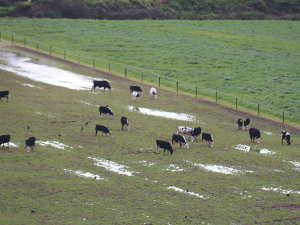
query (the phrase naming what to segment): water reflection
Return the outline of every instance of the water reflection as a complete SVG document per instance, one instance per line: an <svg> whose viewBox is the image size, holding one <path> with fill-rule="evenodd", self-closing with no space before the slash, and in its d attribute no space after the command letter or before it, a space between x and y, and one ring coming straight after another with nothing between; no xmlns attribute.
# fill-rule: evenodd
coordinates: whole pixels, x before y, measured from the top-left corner
<svg viewBox="0 0 300 225"><path fill-rule="evenodd" d="M90 90L93 85L93 80L99 80L99 78L95 78L74 73L64 70L58 68L52 67L45 65L33 63L32 59L27 57L21 56L21 55L9 52L4 53L0 54L0 60L7 62L7 65L0 64L0 69L1 69L15 73L20 76L26 77L31 79L37 81L57 86L64 87L71 89L80 90Z"/></svg>

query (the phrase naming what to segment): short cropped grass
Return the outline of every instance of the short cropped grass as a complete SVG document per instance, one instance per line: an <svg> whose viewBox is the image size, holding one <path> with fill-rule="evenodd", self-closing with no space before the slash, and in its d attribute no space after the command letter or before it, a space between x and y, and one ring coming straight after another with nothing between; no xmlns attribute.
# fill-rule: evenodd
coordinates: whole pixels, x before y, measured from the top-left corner
<svg viewBox="0 0 300 225"><path fill-rule="evenodd" d="M179 91L195 95L196 87L198 94L214 100L217 91L218 99L234 106L237 98L239 107L257 112L259 107L260 113L266 113L282 121L283 111L285 116L285 120L300 124L299 91L299 60L300 46L299 37L300 29L299 22L293 21L165 21L142 20L136 21L77 20L56 19L0 18L0 29L2 38L11 42L13 34L14 43L23 46L26 41L26 47L50 54L51 45L51 54L78 63L96 67L108 71L124 76L126 67L128 78L139 80L143 79L156 85L160 77L162 87L167 87L175 90L179 82Z"/></svg>
<svg viewBox="0 0 300 225"><path fill-rule="evenodd" d="M261 144L251 143L248 131L237 130L236 121L238 117L246 118L247 114L195 98L157 88L159 100L151 100L148 92L151 86L98 72L94 70L70 64L65 64L18 50L12 47L5 47L7 50L17 52L34 58L36 63L45 62L84 75L108 79L113 88L111 92L97 89L95 94L89 91L78 91L37 82L0 69L0 90L8 89L11 93L9 101L0 102L0 134L11 134L11 142L20 146L0 150L1 175L0 180L0 224L182 224L266 224L297 224L299 220L299 162L299 130L281 124L268 121L251 115L251 126L259 128L263 138ZM170 140L179 125L194 127L200 126L204 132L213 134L215 144L213 148L208 148L199 140L193 143L189 141L190 149L179 148L177 143L173 156L162 152L156 154L155 139ZM182 121L141 114L137 111L128 111L127 105L171 112L186 113L196 116L196 121ZM57 141L73 148L62 149L38 144L29 154L25 150L25 139L34 135L38 141ZM133 176L122 175L94 164L93 158L103 159L126 166L126 170L133 172ZM98 108L94 105L109 105L115 114L115 118L100 118ZM200 165L209 165L237 170L239 174L227 174L203 169ZM140 85L144 92L138 101L133 102L129 89L129 85ZM112 132L112 136L95 135L95 124L107 125ZM292 142L291 147L281 143L279 135L282 129L290 131ZM121 131L120 116L128 117L131 127L130 131ZM103 179L86 179L77 175L71 171L88 172ZM238 144L250 146L251 150L247 152L236 149ZM275 153L271 155L259 153L263 148ZM21 85L25 83L41 87L37 88ZM178 188L184 192L175 191L171 186Z"/></svg>

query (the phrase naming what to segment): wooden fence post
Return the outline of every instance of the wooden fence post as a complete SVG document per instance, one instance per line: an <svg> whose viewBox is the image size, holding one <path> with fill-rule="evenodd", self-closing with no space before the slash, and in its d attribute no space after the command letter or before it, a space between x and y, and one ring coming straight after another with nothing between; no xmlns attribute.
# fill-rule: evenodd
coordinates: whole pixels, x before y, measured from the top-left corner
<svg viewBox="0 0 300 225"><path fill-rule="evenodd" d="M0 43L1 41L1 30L0 32Z"/></svg>
<svg viewBox="0 0 300 225"><path fill-rule="evenodd" d="M52 55L52 46L50 46L50 55Z"/></svg>
<svg viewBox="0 0 300 225"><path fill-rule="evenodd" d="M110 72L110 62L109 64L109 74Z"/></svg>
<svg viewBox="0 0 300 225"><path fill-rule="evenodd" d="M283 124L284 122L284 110L283 112Z"/></svg>
<svg viewBox="0 0 300 225"><path fill-rule="evenodd" d="M141 81L143 84L143 73L142 71Z"/></svg>
<svg viewBox="0 0 300 225"><path fill-rule="evenodd" d="M64 61L66 58L66 50L64 50Z"/></svg>
<svg viewBox="0 0 300 225"><path fill-rule="evenodd" d="M259 114L259 103L258 105L258 116Z"/></svg>
<svg viewBox="0 0 300 225"><path fill-rule="evenodd" d="M12 45L13 43L13 34L12 36Z"/></svg>
<svg viewBox="0 0 300 225"><path fill-rule="evenodd" d="M125 78L127 78L127 68L125 68Z"/></svg>
<svg viewBox="0 0 300 225"><path fill-rule="evenodd" d="M216 92L216 103L217 101L217 90Z"/></svg>
<svg viewBox="0 0 300 225"><path fill-rule="evenodd" d="M80 64L80 54L78 54L78 64Z"/></svg>
<svg viewBox="0 0 300 225"><path fill-rule="evenodd" d="M197 86L196 88L196 98L197 96Z"/></svg>
<svg viewBox="0 0 300 225"><path fill-rule="evenodd" d="M37 50L38 52L39 43L37 43Z"/></svg>
<svg viewBox="0 0 300 225"><path fill-rule="evenodd" d="M236 109L237 107L237 97L236 99Z"/></svg>
<svg viewBox="0 0 300 225"><path fill-rule="evenodd" d="M159 88L160 86L160 76L159 78Z"/></svg>
<svg viewBox="0 0 300 225"><path fill-rule="evenodd" d="M177 83L177 93L178 91L178 81Z"/></svg>
<svg viewBox="0 0 300 225"><path fill-rule="evenodd" d="M24 39L24 47L26 47L26 39Z"/></svg>
<svg viewBox="0 0 300 225"><path fill-rule="evenodd" d="M95 58L93 58L93 68L95 68Z"/></svg>

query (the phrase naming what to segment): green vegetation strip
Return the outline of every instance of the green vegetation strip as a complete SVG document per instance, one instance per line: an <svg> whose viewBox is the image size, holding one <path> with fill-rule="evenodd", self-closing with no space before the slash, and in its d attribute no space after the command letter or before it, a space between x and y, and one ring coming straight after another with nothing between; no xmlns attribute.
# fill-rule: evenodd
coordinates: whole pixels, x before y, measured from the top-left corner
<svg viewBox="0 0 300 225"><path fill-rule="evenodd" d="M291 147L281 143L279 134L287 126L266 121L258 117L251 117L251 126L259 128L263 138L261 144L251 143L248 131L237 130L236 121L238 117L244 118L248 115L237 111L229 110L215 104L206 104L195 97L189 97L157 88L158 100L151 100L148 91L151 86L100 73L93 70L68 64L64 64L14 49L5 47L7 51L14 51L31 58L35 64L43 63L76 73L109 80L113 88L112 92L96 89L95 93L88 90L74 90L55 86L21 77L11 72L0 70L0 90L10 90L10 100L0 102L0 134L11 134L11 147L0 150L1 175L0 180L0 224L133 224L253 224L295 224L299 219L300 200L299 195L299 131L288 127L292 141ZM174 147L175 151L173 155L156 154L155 140L160 139L169 141L180 125L192 127L201 127L203 132L208 132L213 135L215 144L213 148L206 147L199 139L195 142L189 142L190 149ZM195 117L195 121L184 121L143 114L136 110L129 111L128 106L178 113L186 113ZM134 103L129 90L129 85L140 85L145 93ZM107 117L101 119L97 105L109 105L115 114L115 118ZM107 125L112 133L110 137L95 135L95 124ZM27 153L25 146L25 139L34 135L38 141L34 149ZM121 131L120 116L127 116L131 127L130 131ZM109 169L108 164L119 167L123 174ZM61 143L64 149L49 144Z"/></svg>
<svg viewBox="0 0 300 225"><path fill-rule="evenodd" d="M122 21L90 20L0 18L0 28L3 40L11 41L13 34L14 42L22 46L26 38L26 46L36 50L39 42L39 50L49 54L52 45L52 54L64 58L64 51L66 51L66 59L74 62L108 70L110 65L111 71L123 76L127 68L127 78L134 78L140 81L143 73L143 80L158 85L158 79L161 78L161 85L176 90L178 81L180 92L186 92L194 95L197 87L198 95L206 96L215 100L216 90L218 94L218 100L222 100L234 106L237 98L239 107L250 109L257 113L258 105L261 113L266 113L277 118L281 121L284 110L285 120L300 124L299 83L299 52L300 46L299 39L300 27L298 22L286 21Z"/></svg>

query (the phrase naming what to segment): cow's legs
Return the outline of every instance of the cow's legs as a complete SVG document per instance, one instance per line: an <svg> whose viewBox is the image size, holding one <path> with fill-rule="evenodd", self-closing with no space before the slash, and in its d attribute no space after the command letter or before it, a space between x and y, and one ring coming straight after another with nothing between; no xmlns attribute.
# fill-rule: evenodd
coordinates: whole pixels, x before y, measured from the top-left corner
<svg viewBox="0 0 300 225"><path fill-rule="evenodd" d="M157 153L161 153L159 151L159 146L157 144Z"/></svg>

